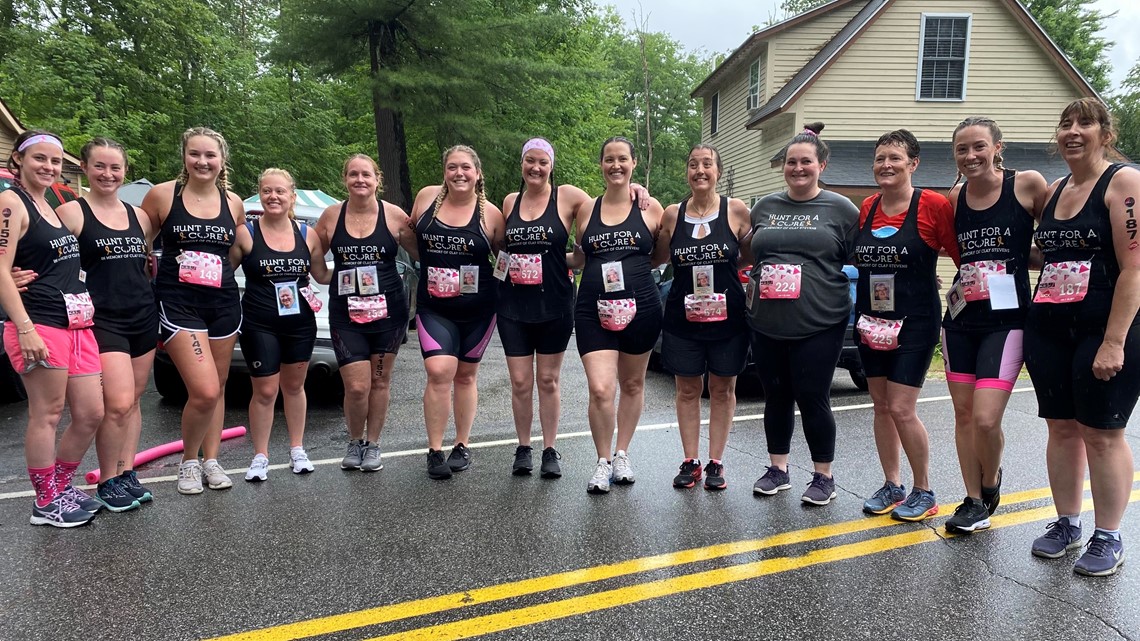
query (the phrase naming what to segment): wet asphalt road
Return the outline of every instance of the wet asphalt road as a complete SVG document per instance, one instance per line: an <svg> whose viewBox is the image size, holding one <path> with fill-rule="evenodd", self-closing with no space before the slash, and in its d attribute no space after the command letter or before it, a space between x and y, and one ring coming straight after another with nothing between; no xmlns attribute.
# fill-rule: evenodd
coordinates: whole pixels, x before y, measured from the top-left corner
<svg viewBox="0 0 1140 641"><path fill-rule="evenodd" d="M1105 580L1073 576L1074 555L1051 563L1029 556L1029 544L1052 516L1044 464L1044 429L1031 392L1016 392L1007 413L1004 500L991 531L951 539L941 526L963 492L953 448L953 416L943 383L928 382L919 412L931 432L932 478L944 512L921 525L862 517L860 503L882 483L871 432L869 400L839 371L833 391L840 433L835 471L840 497L826 508L804 508L798 496L810 478L810 461L801 436L792 443L792 491L754 499L750 486L767 462L757 397L740 397L726 461L729 489L718 494L670 487L681 453L672 410L672 380L650 372L644 414L631 453L638 482L596 498L583 491L595 461L585 416L587 387L572 345L563 369L562 480L510 476L514 436L506 371L496 339L482 369L472 468L445 482L428 481L424 470L421 396L424 374L413 334L397 360L391 413L382 439L386 469L372 476L338 469L345 435L340 408L328 400L312 400L305 445L318 470L307 477L272 468L268 482L254 485L240 480L252 454L248 438L223 443L221 460L236 481L233 489L184 498L174 491L177 455L139 469L158 497L139 511L99 515L90 526L68 531L28 526L29 495L21 451L25 405L0 406L0 639L196 639L248 633L234 638L579 639L810 639L1140 639L1140 610L1134 606L1140 575L1132 566ZM144 398L143 448L178 438L179 411L150 390ZM288 462L284 423L277 422L270 463ZM1122 528L1131 552L1140 528L1140 511L1133 505ZM226 426L246 424L243 404L230 402ZM1134 419L1128 437L1134 444L1138 425ZM95 467L91 451L82 470Z"/></svg>

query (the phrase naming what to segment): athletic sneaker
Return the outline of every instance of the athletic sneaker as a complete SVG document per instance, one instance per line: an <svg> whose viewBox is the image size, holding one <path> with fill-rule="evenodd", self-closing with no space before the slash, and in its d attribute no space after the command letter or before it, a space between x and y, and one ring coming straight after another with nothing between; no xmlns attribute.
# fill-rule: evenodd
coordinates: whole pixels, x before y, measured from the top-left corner
<svg viewBox="0 0 1140 641"><path fill-rule="evenodd" d="M881 515L892 511L906 499L906 491L903 485L896 485L888 481L868 499L864 502L863 509L863 513Z"/></svg>
<svg viewBox="0 0 1140 641"><path fill-rule="evenodd" d="M381 451L378 444L366 444L363 451L362 461L360 467L361 471L366 472L375 472L383 469Z"/></svg>
<svg viewBox="0 0 1140 641"><path fill-rule="evenodd" d="M199 494L203 492L202 478L202 469L198 460L188 460L181 463L179 469L177 487L177 491L182 494L187 495Z"/></svg>
<svg viewBox="0 0 1140 641"><path fill-rule="evenodd" d="M532 446L519 445L516 448L513 466L512 467L512 474L517 475L530 475L533 469L532 456Z"/></svg>
<svg viewBox="0 0 1140 641"><path fill-rule="evenodd" d="M429 477L438 480L447 479L452 476L452 470L445 459L441 450L437 450L429 449L427 455L427 469Z"/></svg>
<svg viewBox="0 0 1140 641"><path fill-rule="evenodd" d="M253 459L244 477L246 482L261 482L267 480L267 475L269 462L266 456L262 454L257 454Z"/></svg>
<svg viewBox="0 0 1140 641"><path fill-rule="evenodd" d="M307 474L313 472L315 469L303 447L297 446L290 449L290 457L292 465L292 472L295 474Z"/></svg>
<svg viewBox="0 0 1140 641"><path fill-rule="evenodd" d="M673 480L673 486L679 488L692 488L702 477L702 473L701 462L697 459L685 459L680 466L679 472Z"/></svg>
<svg viewBox="0 0 1140 641"><path fill-rule="evenodd" d="M560 463L561 455L552 447L547 447L542 451L541 477L547 479L560 478L561 474Z"/></svg>
<svg viewBox="0 0 1140 641"><path fill-rule="evenodd" d="M770 465L767 469L763 476L756 481L753 488L754 494L771 495L776 495L778 491L790 489L790 478L787 472L774 465Z"/></svg>
<svg viewBox="0 0 1140 641"><path fill-rule="evenodd" d="M612 475L613 483L620 485L634 484L635 480L634 475L628 454L623 450L618 450L615 454L612 463Z"/></svg>
<svg viewBox="0 0 1140 641"><path fill-rule="evenodd" d="M1099 530L1095 530L1087 545L1086 552L1079 558L1074 567L1075 572L1082 575L1095 577L1113 575L1124 562L1124 550L1121 540Z"/></svg>
<svg viewBox="0 0 1140 641"><path fill-rule="evenodd" d="M1068 552L1081 547L1081 527L1071 525L1068 517L1061 517L1046 526L1046 533L1033 541L1031 551L1034 556L1050 559L1062 558Z"/></svg>
<svg viewBox="0 0 1140 641"><path fill-rule="evenodd" d="M945 522L945 529L952 533L971 533L976 530L988 529L991 524L989 519L990 513L983 501L967 496L955 511L953 516Z"/></svg>
<svg viewBox="0 0 1140 641"><path fill-rule="evenodd" d="M981 489L981 496L982 502L986 507L989 515L993 515L1000 503L1001 496L1000 492L1003 474L1003 469L999 466L998 479L996 487L988 488L983 486Z"/></svg>
<svg viewBox="0 0 1140 641"><path fill-rule="evenodd" d="M112 512L122 512L140 507L139 501L126 491L122 485L119 477L113 477L97 485L96 499Z"/></svg>
<svg viewBox="0 0 1140 641"><path fill-rule="evenodd" d="M604 494L610 492L610 483L613 473L613 465L604 459L599 459L594 473L588 483L587 492L591 494Z"/></svg>
<svg viewBox="0 0 1140 641"><path fill-rule="evenodd" d="M727 483L724 474L724 464L713 461L709 461L704 468L704 489L715 491L726 489Z"/></svg>
<svg viewBox="0 0 1140 641"><path fill-rule="evenodd" d="M468 447L462 443L456 443L453 448L447 459L447 464L452 472L458 472L466 470L470 467L471 459L471 453Z"/></svg>
<svg viewBox="0 0 1140 641"><path fill-rule="evenodd" d="M210 459L204 462L202 469L206 484L210 489L217 490L232 488L232 482L216 459Z"/></svg>
<svg viewBox="0 0 1140 641"><path fill-rule="evenodd" d="M837 496L835 489L835 482L833 477L829 477L819 472L813 472L812 480L801 497L802 502L820 506L827 505Z"/></svg>
<svg viewBox="0 0 1140 641"><path fill-rule="evenodd" d="M938 513L939 508L933 492L916 488L912 488L911 492L903 503L895 508L891 513L891 517L896 520L911 522L921 521Z"/></svg>
<svg viewBox="0 0 1140 641"><path fill-rule="evenodd" d="M61 528L68 528L81 526L89 522L94 518L94 514L80 508L75 501L61 494L57 496L45 506L41 507L34 502L30 521L30 525L48 525Z"/></svg>
<svg viewBox="0 0 1140 641"><path fill-rule="evenodd" d="M89 495L70 484L68 484L60 493L76 503L82 509L93 514L99 512L103 507L103 503L93 498Z"/></svg>
<svg viewBox="0 0 1140 641"><path fill-rule="evenodd" d="M341 464L341 468L345 470L350 470L359 469L363 461L363 457L364 441L350 439L347 445L346 454L343 458Z"/></svg>
<svg viewBox="0 0 1140 641"><path fill-rule="evenodd" d="M129 470L122 473L119 478L122 485L125 489L141 503L151 501L154 497L151 491L140 483L134 470Z"/></svg>

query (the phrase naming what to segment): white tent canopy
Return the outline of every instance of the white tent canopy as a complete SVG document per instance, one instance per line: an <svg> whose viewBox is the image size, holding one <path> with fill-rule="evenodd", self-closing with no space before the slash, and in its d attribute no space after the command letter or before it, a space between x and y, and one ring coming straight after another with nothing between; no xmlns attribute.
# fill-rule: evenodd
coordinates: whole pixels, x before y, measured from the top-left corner
<svg viewBox="0 0 1140 641"><path fill-rule="evenodd" d="M298 217L308 219L318 218L325 208L338 202L335 198L320 190L310 190L296 189L297 200L294 209ZM247 212L261 212L260 196L256 194L244 200Z"/></svg>

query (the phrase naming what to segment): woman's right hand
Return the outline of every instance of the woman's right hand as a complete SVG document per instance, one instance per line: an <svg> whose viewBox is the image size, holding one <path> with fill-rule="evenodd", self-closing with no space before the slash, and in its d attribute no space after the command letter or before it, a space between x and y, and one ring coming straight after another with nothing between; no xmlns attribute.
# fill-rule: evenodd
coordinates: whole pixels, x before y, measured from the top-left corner
<svg viewBox="0 0 1140 641"><path fill-rule="evenodd" d="M36 279L38 275L34 271L26 270L13 266L11 271L12 277L18 291L22 293L27 291L28 285Z"/></svg>
<svg viewBox="0 0 1140 641"><path fill-rule="evenodd" d="M18 341L23 359L25 363L25 370L29 365L41 362L47 362L49 354L47 347L42 338L40 337L36 328L33 326L28 330L19 330L18 337Z"/></svg>

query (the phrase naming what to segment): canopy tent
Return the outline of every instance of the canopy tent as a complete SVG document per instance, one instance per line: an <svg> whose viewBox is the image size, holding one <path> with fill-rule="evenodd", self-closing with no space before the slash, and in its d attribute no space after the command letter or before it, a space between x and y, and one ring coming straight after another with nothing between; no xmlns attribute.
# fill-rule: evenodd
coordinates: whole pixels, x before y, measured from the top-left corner
<svg viewBox="0 0 1140 641"><path fill-rule="evenodd" d="M338 200L320 190L310 190L296 189L297 198L294 210L298 217L308 219L317 219L327 206L337 204ZM256 194L244 200L247 213L261 211L260 196Z"/></svg>
<svg viewBox="0 0 1140 641"><path fill-rule="evenodd" d="M136 207L140 207L145 196L154 185L149 180L141 179L122 185L119 190L119 199Z"/></svg>

